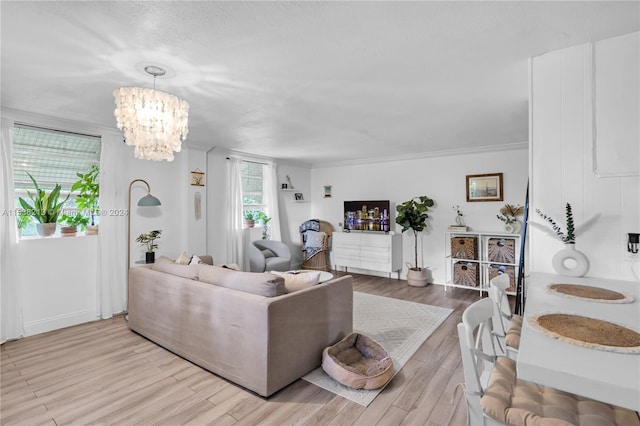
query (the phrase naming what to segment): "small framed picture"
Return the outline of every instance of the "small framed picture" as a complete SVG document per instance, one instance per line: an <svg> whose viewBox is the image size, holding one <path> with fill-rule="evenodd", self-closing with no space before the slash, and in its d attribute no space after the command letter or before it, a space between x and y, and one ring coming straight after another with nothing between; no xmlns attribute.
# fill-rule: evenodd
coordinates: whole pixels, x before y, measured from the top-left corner
<svg viewBox="0 0 640 426"><path fill-rule="evenodd" d="M503 201L503 173L490 173L492 174L466 175L466 198L467 202L499 201Z"/></svg>
<svg viewBox="0 0 640 426"><path fill-rule="evenodd" d="M331 192L332 190L332 186L330 185L324 185L324 198L331 198L332 196Z"/></svg>
<svg viewBox="0 0 640 426"><path fill-rule="evenodd" d="M205 186L205 174L204 172L196 171L192 171L191 174L191 186Z"/></svg>
<svg viewBox="0 0 640 426"><path fill-rule="evenodd" d="M295 193L295 200L298 201L302 201L304 200L303 195L302 193Z"/></svg>

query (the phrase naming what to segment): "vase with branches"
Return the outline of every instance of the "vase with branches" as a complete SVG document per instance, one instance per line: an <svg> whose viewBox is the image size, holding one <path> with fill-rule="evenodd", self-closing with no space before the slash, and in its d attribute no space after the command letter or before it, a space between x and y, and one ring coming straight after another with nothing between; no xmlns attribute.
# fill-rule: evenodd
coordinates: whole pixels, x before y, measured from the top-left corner
<svg viewBox="0 0 640 426"><path fill-rule="evenodd" d="M520 228L520 223L517 217L522 215L524 211L524 207L520 205L505 204L500 210L498 215L496 217L505 224L505 229L509 232L519 232Z"/></svg>
<svg viewBox="0 0 640 426"><path fill-rule="evenodd" d="M562 242L566 243L571 244L575 243L575 230L572 209L570 204L566 203L565 209L566 215L566 233L563 232L561 227L555 222L553 218L541 212L540 209L536 209L537 214L545 221L549 223L556 234L560 238Z"/></svg>

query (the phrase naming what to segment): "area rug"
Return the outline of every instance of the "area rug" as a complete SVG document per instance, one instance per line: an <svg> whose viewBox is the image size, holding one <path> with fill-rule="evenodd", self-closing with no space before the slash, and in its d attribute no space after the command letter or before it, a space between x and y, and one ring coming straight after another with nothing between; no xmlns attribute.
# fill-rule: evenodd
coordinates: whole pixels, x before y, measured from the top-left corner
<svg viewBox="0 0 640 426"><path fill-rule="evenodd" d="M444 308L362 293L354 291L354 320L353 327L354 331L372 338L382 345L390 355L394 363L395 376L417 350L439 325L450 315L453 310L448 308ZM383 389L371 390L353 389L336 382L319 367L302 378L307 381L366 407L372 402Z"/></svg>

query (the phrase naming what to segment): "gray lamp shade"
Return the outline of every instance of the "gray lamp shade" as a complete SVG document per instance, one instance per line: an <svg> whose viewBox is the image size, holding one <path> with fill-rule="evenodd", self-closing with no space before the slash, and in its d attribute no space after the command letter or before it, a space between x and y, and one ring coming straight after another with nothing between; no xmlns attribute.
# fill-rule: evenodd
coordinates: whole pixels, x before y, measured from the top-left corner
<svg viewBox="0 0 640 426"><path fill-rule="evenodd" d="M147 194L147 195L143 197L138 201L137 205L140 206L160 206L161 204L160 200L150 194Z"/></svg>

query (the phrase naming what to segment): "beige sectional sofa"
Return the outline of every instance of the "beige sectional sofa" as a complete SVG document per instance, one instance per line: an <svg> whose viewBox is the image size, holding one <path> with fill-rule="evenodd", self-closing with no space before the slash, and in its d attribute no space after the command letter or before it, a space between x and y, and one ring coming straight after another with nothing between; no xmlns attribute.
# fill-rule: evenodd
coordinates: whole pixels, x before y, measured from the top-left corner
<svg viewBox="0 0 640 426"><path fill-rule="evenodd" d="M182 357L224 378L266 397L281 389L320 365L323 348L337 342L352 331L353 293L351 276L345 276L292 293L285 293L283 278L271 274L242 272L206 265L192 265L185 268L150 266L132 268L129 273L129 328ZM272 298L254 293L275 294Z"/></svg>

